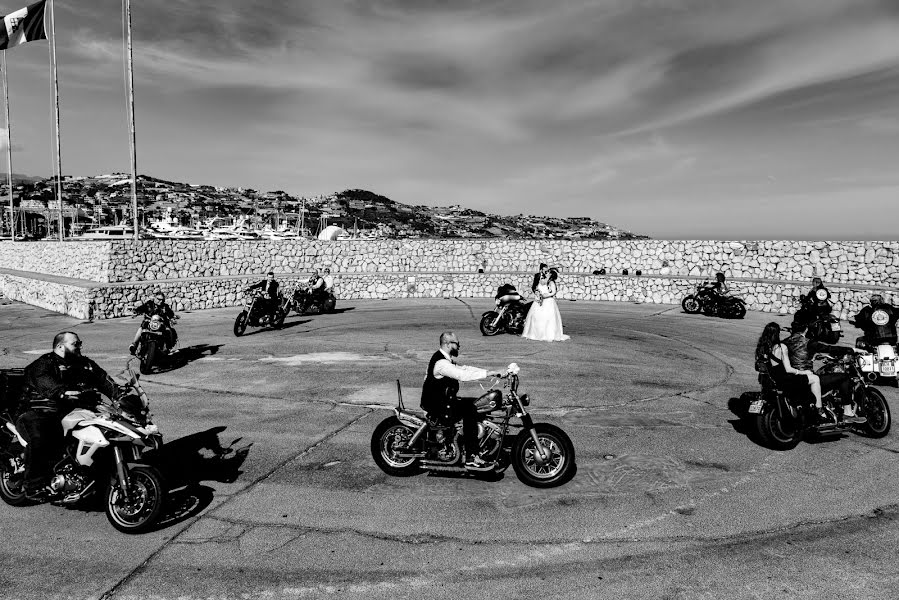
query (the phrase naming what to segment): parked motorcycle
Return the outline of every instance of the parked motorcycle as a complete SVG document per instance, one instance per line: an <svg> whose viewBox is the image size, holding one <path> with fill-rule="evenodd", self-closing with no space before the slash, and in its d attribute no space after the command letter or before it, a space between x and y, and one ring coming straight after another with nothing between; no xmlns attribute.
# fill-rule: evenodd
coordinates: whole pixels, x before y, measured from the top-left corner
<svg viewBox="0 0 899 600"><path fill-rule="evenodd" d="M521 295L517 291L515 287L510 284L505 284L499 287L495 299L496 310L488 311L482 314L479 326L481 333L486 336L491 336L503 333L518 335L522 333L527 315L533 302L524 302Z"/></svg>
<svg viewBox="0 0 899 600"><path fill-rule="evenodd" d="M519 368L514 363L508 367L504 385L509 389L505 396L500 390L492 390L477 399L476 404L479 415L478 434L481 458L493 467L494 472L502 472L511 464L518 478L527 485L540 488L561 486L571 479L576 471L574 447L568 435L559 427L544 423L535 423L525 409L531 403L527 394L518 394ZM450 424L438 421L427 415L408 410L403 405L401 388L398 381L398 405L393 416L382 421L372 433L371 452L376 463L385 473L395 476L411 476L423 471L465 473L462 428L461 423ZM520 420L520 424L510 423L513 417Z"/></svg>
<svg viewBox="0 0 899 600"><path fill-rule="evenodd" d="M287 314L281 306L282 298L280 297L274 300L278 305L273 316L269 312L267 306L267 300L263 291L259 289L250 289L245 291L244 305L243 309L236 318L233 327L234 336L243 336L248 326L257 327L270 326L277 329L282 326Z"/></svg>
<svg viewBox="0 0 899 600"><path fill-rule="evenodd" d="M714 291L713 282L706 281L696 286L696 293L686 296L682 301L682 309L689 314L697 314L701 312L705 315L736 319L742 319L746 313L746 305L744 300L735 296L727 296L721 297Z"/></svg>
<svg viewBox="0 0 899 600"><path fill-rule="evenodd" d="M336 305L336 296L331 292L327 292L321 296L313 293L309 285L300 283L294 286L292 292L282 300L282 309L286 315L292 310L297 314L317 313L321 314L333 312Z"/></svg>
<svg viewBox="0 0 899 600"><path fill-rule="evenodd" d="M155 314L143 322L139 339L134 354L140 361L140 373L149 375L155 367L160 366L175 350L177 343L177 335L173 326L178 320L178 316L172 317L171 323L161 315ZM132 318L139 315L135 314Z"/></svg>
<svg viewBox="0 0 899 600"><path fill-rule="evenodd" d="M165 492L162 476L155 467L142 461L144 452L161 448L163 438L151 418L148 399L130 365L126 367L127 382L119 385L119 392L112 401L104 400L93 409L81 408L72 411L63 417L64 454L54 468L54 473L50 486L60 494L53 502L58 505L72 507L82 506L97 493L103 496L106 516L115 529L128 534L141 533L151 528L162 514ZM0 499L12 506L22 506L31 503L25 496L23 485L26 442L17 429L12 411L0 411ZM87 400L89 395L99 402L100 395L95 390L83 390L81 398Z"/></svg>
<svg viewBox="0 0 899 600"><path fill-rule="evenodd" d="M880 391L869 385L861 369L863 357L851 354L837 358L828 358L817 373L840 372L849 375L852 380L852 393L857 415L866 419L865 423L857 424L844 422L842 416L844 401L838 389L827 390L822 396L823 409L831 418L826 422L820 422L811 391L801 397L789 396L779 389L771 378L764 374L760 376L762 387L760 396L748 406L748 414L754 417L756 428L760 438L766 446L776 450L788 450L794 448L805 436L833 434L848 431L860 432L870 437L877 438L886 436L891 426L891 413L886 399Z"/></svg>

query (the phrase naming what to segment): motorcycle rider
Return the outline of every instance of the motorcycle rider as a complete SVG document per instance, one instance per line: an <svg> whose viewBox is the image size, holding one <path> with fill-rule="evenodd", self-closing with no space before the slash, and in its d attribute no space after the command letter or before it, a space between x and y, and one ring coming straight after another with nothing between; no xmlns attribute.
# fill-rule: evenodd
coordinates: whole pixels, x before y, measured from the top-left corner
<svg viewBox="0 0 899 600"><path fill-rule="evenodd" d="M331 273L330 268L324 268L324 275L322 278L324 284L324 288L323 290L325 294L333 293L334 279Z"/></svg>
<svg viewBox="0 0 899 600"><path fill-rule="evenodd" d="M476 367L456 365L456 359L459 354L461 346L454 332L445 330L439 337L439 348L430 359L422 390L421 408L433 418L453 424L461 419L463 423L463 434L466 457L465 468L469 470L482 471L493 469L478 454L477 426L478 415L473 398L459 398L457 394L459 389L459 382L472 381L494 376L499 377L504 376L504 371L489 371Z"/></svg>
<svg viewBox="0 0 899 600"><path fill-rule="evenodd" d="M326 295L326 283L323 277L322 277L319 269L315 269L308 282L310 291L314 300L321 303Z"/></svg>
<svg viewBox="0 0 899 600"><path fill-rule="evenodd" d="M813 358L816 353L824 353L836 356L841 356L854 353L854 349L825 344L816 340L810 340L808 336L808 323L794 323L791 329L791 335L783 341L787 348L790 363L795 369L813 371ZM821 394L833 389L839 389L840 396L843 400L843 421L849 423L861 423L866 420L855 415L852 400L852 378L846 373L822 373L818 374ZM820 417L822 408L821 400L816 394L816 403Z"/></svg>
<svg viewBox="0 0 899 600"><path fill-rule="evenodd" d="M810 323L819 317L829 315L832 310L832 306L829 300L829 292L826 298L822 300L817 297L816 293L822 289L827 293L827 289L819 276L812 279L812 287L810 291L800 298L800 307L795 314L792 327L795 327L797 323Z"/></svg>
<svg viewBox="0 0 899 600"><path fill-rule="evenodd" d="M264 297L262 299L264 303L263 310L269 315L271 324L275 322L277 310L279 306L278 297L279 283L275 280L273 271L269 271L263 280L247 288L247 290L262 289L264 293Z"/></svg>
<svg viewBox="0 0 899 600"><path fill-rule="evenodd" d="M177 340L177 334L172 325L175 318L175 314L171 307L165 302L165 296L162 291L157 291L154 298L149 299L145 302L134 309L134 315L143 314L144 318L141 324L136 331L133 341L129 347L129 352L133 355L135 352L142 333L143 329L147 327L150 320L154 315L158 315L163 318L165 325L166 342L168 347L172 348Z"/></svg>
<svg viewBox="0 0 899 600"><path fill-rule="evenodd" d="M54 337L52 351L39 357L25 368L25 379L29 391L28 396L29 408L17 420L17 428L27 442L25 453L24 491L28 499L37 502L46 502L57 493L49 486L53 466L61 454L64 439L61 420L68 412L80 406L95 408L99 398L85 390L96 389L112 399L118 390L115 382L95 362L81 355L82 343L78 335L72 332L61 332Z"/></svg>
<svg viewBox="0 0 899 600"><path fill-rule="evenodd" d="M854 317L853 324L864 332L864 336L858 340L870 347L885 343L896 346L897 340L897 321L899 321L899 308L885 302L881 294L872 294L870 298L870 305L863 307L858 314Z"/></svg>

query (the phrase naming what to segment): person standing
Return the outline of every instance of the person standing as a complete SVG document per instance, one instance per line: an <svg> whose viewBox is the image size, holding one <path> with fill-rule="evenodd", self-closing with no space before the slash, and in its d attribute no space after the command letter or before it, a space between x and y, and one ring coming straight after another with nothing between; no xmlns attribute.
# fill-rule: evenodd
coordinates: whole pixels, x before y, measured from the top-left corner
<svg viewBox="0 0 899 600"><path fill-rule="evenodd" d="M536 290L537 298L532 305L525 320L524 328L522 334L523 338L539 341L563 341L571 338L564 333L560 313L555 298L558 292L557 282L558 276L557 268L549 269L546 281L539 284Z"/></svg>
<svg viewBox="0 0 899 600"><path fill-rule="evenodd" d="M540 263L539 265L538 272L534 274L532 284L532 292L537 293L537 289L540 283L547 277L548 267L546 263Z"/></svg>
<svg viewBox="0 0 899 600"><path fill-rule="evenodd" d="M478 414L473 398L458 398L459 382L480 380L491 376L504 377L504 371L489 371L476 367L456 365L456 360L459 355L461 346L455 333L451 331L445 331L439 337L439 348L430 359L422 389L421 408L434 418L453 424L462 419L464 447L466 455L465 469L479 471L491 470L493 466L483 460L479 455L477 428Z"/></svg>

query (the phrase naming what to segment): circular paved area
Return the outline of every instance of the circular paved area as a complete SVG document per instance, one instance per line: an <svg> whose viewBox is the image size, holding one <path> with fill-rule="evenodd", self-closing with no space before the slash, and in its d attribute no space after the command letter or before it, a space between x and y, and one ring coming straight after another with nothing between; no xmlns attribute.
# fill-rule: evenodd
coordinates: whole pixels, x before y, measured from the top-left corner
<svg viewBox="0 0 899 600"><path fill-rule="evenodd" d="M560 306L570 342L547 344L506 336L483 338L476 329L479 315L491 305L487 300L347 301L339 314L289 318L283 331L253 330L236 339L230 331L237 308L184 313L178 330L189 364L142 379L168 444L167 476L177 486L161 530L135 538L114 533L102 513L43 506L19 509L0 506L0 527L24 543L0 551L0 582L17 597L261 598L266 597L468 597L485 594L510 597L800 597L811 591L818 597L887 597L898 585L896 542L896 433L877 441L849 434L779 454L756 445L738 414L740 394L757 389L751 360L756 338L767 320L786 324L790 318L752 312L740 322L685 315L678 307L563 301ZM495 368L516 361L521 367L521 389L531 394L534 420L557 423L571 435L577 451L578 473L568 485L539 491L520 484L511 468L498 482L452 476L388 477L376 468L367 450L371 432L396 402L396 379L401 380L407 405L416 406L426 364L441 330L454 329L462 340L462 363ZM0 306L0 366L22 366L41 353L57 330L72 329L83 337L86 353L112 372L121 367L137 322L126 318L88 324L19 304ZM895 388L882 388L894 408L899 400ZM471 395L480 391L477 384L465 384Z"/></svg>

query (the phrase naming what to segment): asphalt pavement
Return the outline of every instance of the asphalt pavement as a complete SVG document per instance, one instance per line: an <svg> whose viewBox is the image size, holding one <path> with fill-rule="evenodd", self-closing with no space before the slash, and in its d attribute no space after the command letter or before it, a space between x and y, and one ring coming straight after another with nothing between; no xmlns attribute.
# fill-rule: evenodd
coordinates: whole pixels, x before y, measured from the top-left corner
<svg viewBox="0 0 899 600"><path fill-rule="evenodd" d="M363 300L340 302L334 315L289 316L282 330L252 329L238 339L231 330L239 308L184 312L178 325L183 365L141 378L156 422L165 436L165 473L171 489L163 522L151 533L131 537L115 532L99 509L74 510L48 505L15 508L0 504L0 598L232 599L293 598L899 598L899 521L896 432L878 440L847 433L778 453L759 446L740 414L742 394L758 390L752 352L763 325L771 319L787 326L790 317L751 312L739 322L687 314L670 305L560 301L568 342L542 344L510 336L482 337L476 327L489 299L440 300ZM525 486L510 469L497 479L427 475L396 479L380 472L369 454L370 434L396 403L399 379L407 406L416 406L427 362L442 330L455 330L462 344L460 363L495 369L515 361L521 368L521 389L531 396L534 419L562 426L575 443L578 471L572 482L543 491ZM15 302L0 305L0 367L24 366L48 349L54 334L68 329L81 335L85 353L114 375L124 366L137 321L126 318L89 323ZM892 407L899 401L896 387L881 387ZM479 383L468 383L462 393L480 393ZM858 332L844 323L850 341Z"/></svg>

